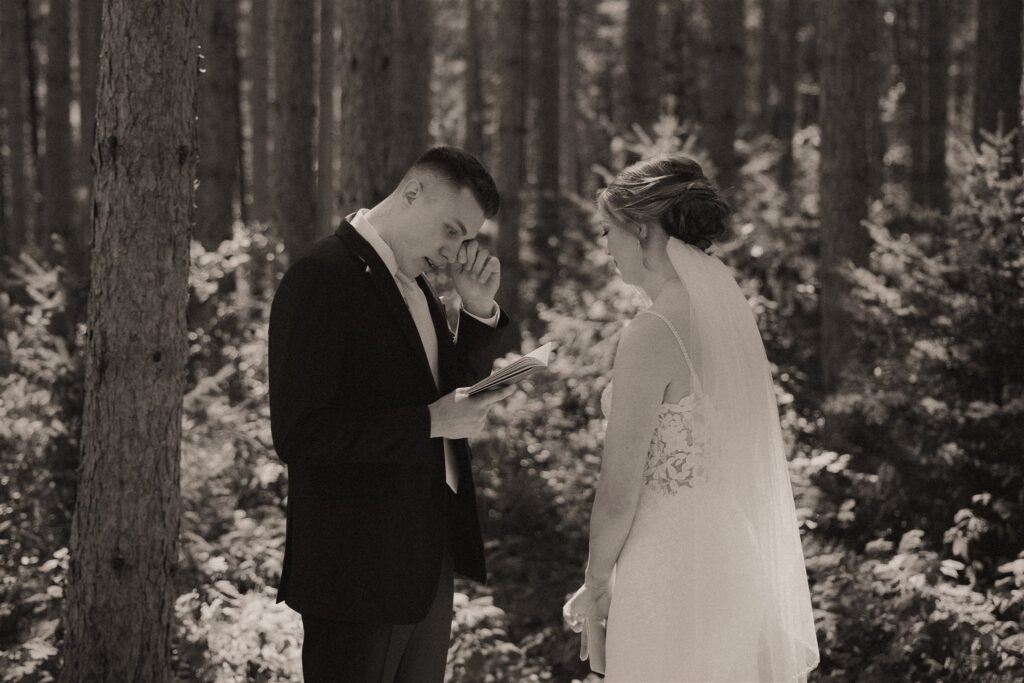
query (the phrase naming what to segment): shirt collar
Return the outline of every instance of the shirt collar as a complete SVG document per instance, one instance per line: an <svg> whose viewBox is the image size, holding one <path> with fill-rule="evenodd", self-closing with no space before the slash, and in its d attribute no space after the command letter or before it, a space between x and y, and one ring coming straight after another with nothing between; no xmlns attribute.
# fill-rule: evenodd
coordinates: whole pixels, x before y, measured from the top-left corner
<svg viewBox="0 0 1024 683"><path fill-rule="evenodd" d="M378 232L366 217L368 209L363 208L346 218L355 229L371 246L377 253L388 269L392 277L396 277L398 266L393 250L383 239Z"/></svg>

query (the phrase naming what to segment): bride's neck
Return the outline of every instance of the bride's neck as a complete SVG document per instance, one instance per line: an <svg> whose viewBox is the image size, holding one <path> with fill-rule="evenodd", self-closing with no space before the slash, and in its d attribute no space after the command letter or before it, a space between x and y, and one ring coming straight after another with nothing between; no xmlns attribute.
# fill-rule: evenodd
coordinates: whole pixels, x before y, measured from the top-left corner
<svg viewBox="0 0 1024 683"><path fill-rule="evenodd" d="M667 285L668 284L679 279L675 270L667 258L660 262L653 270L648 271L648 275L641 287L652 302L656 301Z"/></svg>

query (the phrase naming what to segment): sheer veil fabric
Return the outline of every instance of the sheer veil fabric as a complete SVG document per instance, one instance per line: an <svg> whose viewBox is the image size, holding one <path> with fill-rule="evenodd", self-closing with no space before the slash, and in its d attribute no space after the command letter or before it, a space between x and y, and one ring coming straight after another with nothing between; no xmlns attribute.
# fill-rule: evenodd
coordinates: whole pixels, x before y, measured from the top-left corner
<svg viewBox="0 0 1024 683"><path fill-rule="evenodd" d="M701 507L708 527L699 532L710 536L699 543L709 555L685 564L700 575L688 577L709 597L704 618L691 621L693 632L672 634L675 642L688 641L690 652L757 652L757 678L762 681L798 681L820 662L806 570L770 368L755 318L730 269L716 257L673 237L667 247L668 256L689 297L689 322L681 332L707 400L708 459L711 473ZM732 680L728 675L714 680Z"/></svg>

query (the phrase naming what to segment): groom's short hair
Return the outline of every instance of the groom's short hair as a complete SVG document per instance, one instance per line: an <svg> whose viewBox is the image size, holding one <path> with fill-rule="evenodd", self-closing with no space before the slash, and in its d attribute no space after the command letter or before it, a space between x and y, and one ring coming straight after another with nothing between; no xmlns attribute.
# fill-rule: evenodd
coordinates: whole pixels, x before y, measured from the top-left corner
<svg viewBox="0 0 1024 683"><path fill-rule="evenodd" d="M419 157L409 170L426 169L433 172L456 188L467 188L472 192L487 219L493 218L498 212L500 205L500 197L495 183L491 175L477 158L461 149L448 146L437 146L428 150Z"/></svg>

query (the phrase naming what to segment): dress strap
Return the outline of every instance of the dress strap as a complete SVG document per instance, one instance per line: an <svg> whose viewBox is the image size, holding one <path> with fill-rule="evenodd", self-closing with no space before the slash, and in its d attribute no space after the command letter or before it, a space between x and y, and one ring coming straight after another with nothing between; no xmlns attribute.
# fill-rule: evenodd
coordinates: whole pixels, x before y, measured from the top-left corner
<svg viewBox="0 0 1024 683"><path fill-rule="evenodd" d="M682 340L681 336L671 321L663 314L655 310L649 308L640 312L651 314L659 318L669 327L677 342L695 384L695 388L702 393L702 391L700 379L695 370L690 356Z"/></svg>

